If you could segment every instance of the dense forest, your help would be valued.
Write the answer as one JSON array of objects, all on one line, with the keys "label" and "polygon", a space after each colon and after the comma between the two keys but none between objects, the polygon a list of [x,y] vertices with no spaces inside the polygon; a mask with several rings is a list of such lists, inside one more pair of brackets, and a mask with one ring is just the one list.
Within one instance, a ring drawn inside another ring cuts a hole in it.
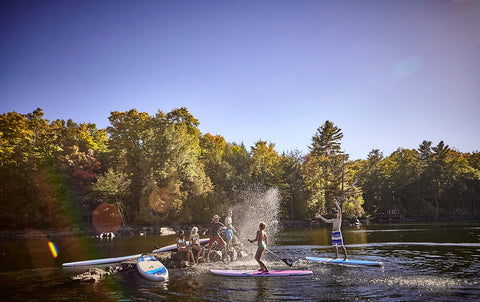
[{"label": "dense forest", "polygon": [[238,202],[239,194],[253,185],[278,188],[281,198],[281,218],[287,220],[311,219],[316,211],[327,212],[332,208],[332,200],[357,181],[356,185],[343,196],[344,217],[372,217],[393,211],[404,218],[437,219],[445,218],[476,219],[480,216],[480,152],[462,153],[450,147],[442,141],[435,144],[429,141],[421,141],[417,149],[398,149],[387,157],[379,150],[372,150],[366,159],[353,161],[342,150],[343,131],[330,121],[325,121],[313,134],[308,154],[302,154],[298,151],[278,154],[273,143],[260,140],[248,149],[243,144],[229,143],[221,135],[201,134],[198,122],[184,107],[165,114],[161,110],[153,116],[133,109],[126,112],[112,112],[109,117],[110,127],[98,130],[95,124],[60,120],[48,121],[40,108],[27,114],[11,112],[0,115],[0,223],[3,228],[44,227],[62,228],[91,221],[93,211],[103,204],[114,204],[119,210],[123,223],[129,225],[144,225],[172,222],[205,222],[212,214],[219,213]]}]

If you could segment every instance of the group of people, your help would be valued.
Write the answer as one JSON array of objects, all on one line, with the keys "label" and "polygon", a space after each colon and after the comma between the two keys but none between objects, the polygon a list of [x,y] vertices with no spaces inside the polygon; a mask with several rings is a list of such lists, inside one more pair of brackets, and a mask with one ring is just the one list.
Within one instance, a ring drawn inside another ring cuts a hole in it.
[{"label": "group of people", "polygon": [[[220,217],[215,215],[208,227],[203,233],[204,236],[208,231],[210,235],[207,254],[205,258],[205,248],[201,245],[197,227],[193,227],[190,236],[190,243],[187,245],[183,231],[180,231],[177,243],[178,250],[181,252],[186,252],[188,261],[198,263],[199,258],[208,261],[210,252],[215,243],[222,247],[225,253],[232,248],[232,241],[235,235],[234,234],[235,229],[232,222],[232,211],[228,211],[224,224],[219,221]],[[331,235],[332,244],[335,250],[335,258],[338,258],[338,245],[343,249],[344,256],[344,260],[347,260],[347,252],[343,242],[341,231],[342,215],[341,216],[342,209],[335,198],[334,203],[336,210],[333,211],[334,217],[328,220],[318,212],[314,217],[320,219],[326,223],[332,223],[332,237]],[[269,271],[265,264],[261,259],[265,250],[267,249],[268,242],[267,235],[265,231],[266,227],[265,223],[261,221],[254,240],[247,239],[252,243],[257,243],[257,250],[255,255],[255,259],[258,263],[260,267],[259,271],[265,272]],[[226,235],[225,240],[220,236],[220,231],[225,230]],[[193,254],[193,250],[198,251],[196,259]]]},{"label": "group of people", "polygon": [[[190,240],[187,245],[185,239],[185,235],[183,231],[180,231],[177,240],[177,247],[179,252],[187,253],[187,260],[191,263],[198,264],[198,260],[208,261],[211,250],[215,243],[222,247],[226,255],[228,250],[232,250],[232,241],[234,237],[234,232],[235,230],[233,226],[232,212],[231,210],[227,212],[227,216],[225,219],[225,224],[221,223],[219,215],[214,215],[212,221],[202,234],[205,235],[208,231],[210,235],[207,252],[205,256],[205,248],[201,245],[197,226],[193,227],[190,234]],[[225,230],[226,236],[224,240],[220,234],[221,230]],[[196,251],[196,256],[195,258],[192,251]]]},{"label": "group of people", "polygon": [[[318,212],[314,217],[320,219],[326,223],[332,223],[332,231],[331,236],[332,244],[335,250],[335,259],[339,257],[338,250],[339,245],[343,249],[344,257],[345,262],[348,257],[346,248],[343,243],[343,240],[341,232],[342,214],[342,210],[337,200],[335,198],[334,203],[336,208],[333,212],[333,218],[327,219]],[[248,240],[253,243],[257,242],[258,247],[255,256],[255,258],[258,263],[260,267],[259,271],[266,272],[270,271],[268,269],[261,259],[264,252],[267,248],[268,243],[267,238],[265,231],[266,227],[265,223],[259,223],[259,229],[256,234],[256,238],[253,240]]]},{"label": "group of people", "polygon": [[[193,227],[190,233],[190,239],[188,244],[185,239],[185,235],[183,231],[179,232],[177,240],[177,248],[179,252],[187,253],[187,260],[191,263],[199,264],[197,263],[205,258],[205,251],[204,247],[200,243],[200,238],[198,232],[198,227]],[[194,256],[193,251],[196,251],[196,257]]]}]

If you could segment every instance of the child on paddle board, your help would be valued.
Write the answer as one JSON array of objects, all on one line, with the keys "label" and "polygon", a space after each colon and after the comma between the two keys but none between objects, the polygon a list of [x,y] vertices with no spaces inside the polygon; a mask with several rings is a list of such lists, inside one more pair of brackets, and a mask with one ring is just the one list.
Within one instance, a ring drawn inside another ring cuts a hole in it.
[{"label": "child on paddle board", "polygon": [[204,259],[205,249],[200,243],[200,238],[198,233],[198,229],[197,227],[193,227],[190,234],[190,241],[189,246],[193,253],[193,250],[197,251],[196,256],[196,265],[200,259]]},{"label": "child on paddle board", "polygon": [[259,226],[259,230],[257,231],[256,238],[253,240],[247,240],[252,243],[257,242],[258,247],[255,256],[256,261],[257,261],[260,266],[259,272],[260,271],[265,272],[269,272],[269,271],[266,266],[261,259],[262,256],[264,251],[266,250],[268,242],[267,240],[267,236],[264,230],[266,229],[266,224],[262,222]]},{"label": "child on paddle board", "polygon": [[235,230],[232,223],[232,212],[230,209],[227,213],[227,217],[225,218],[226,234],[226,246],[227,250],[231,250],[232,248],[232,242],[234,235],[234,230]]},{"label": "child on paddle board", "polygon": [[190,249],[185,240],[185,236],[183,231],[180,231],[177,240],[177,247],[178,251],[183,253],[187,253],[187,259],[190,263],[194,263],[194,259],[192,250]]},{"label": "child on paddle board", "polygon": [[342,211],[336,199],[334,201],[334,205],[336,206],[337,210],[334,211],[334,218],[332,219],[327,219],[325,218],[319,213],[316,214],[315,217],[320,219],[326,223],[332,223],[332,244],[335,248],[335,259],[339,258],[338,257],[338,246],[341,246],[344,252],[344,260],[347,260],[347,252],[343,242],[341,231],[342,216],[341,213]]},{"label": "child on paddle board", "polygon": [[210,233],[210,237],[206,259],[207,262],[209,260],[209,256],[212,246],[216,243],[223,247],[225,255],[223,256],[227,256],[226,244],[222,237],[220,236],[219,232],[224,229],[226,228],[225,225],[220,222],[219,221],[219,217],[218,215],[214,215],[213,220],[209,225],[207,229],[203,232],[204,236],[208,230]]}]

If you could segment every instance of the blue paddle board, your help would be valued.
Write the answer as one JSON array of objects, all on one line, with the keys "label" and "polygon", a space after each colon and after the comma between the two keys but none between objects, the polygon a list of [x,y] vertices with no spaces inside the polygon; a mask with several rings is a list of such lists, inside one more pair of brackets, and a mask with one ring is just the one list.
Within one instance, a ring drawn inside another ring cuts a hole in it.
[{"label": "blue paddle board", "polygon": [[225,276],[240,277],[262,277],[285,276],[293,276],[310,275],[314,272],[307,270],[270,270],[269,272],[265,272],[248,270],[222,270],[212,269],[210,270],[213,274]]},{"label": "blue paddle board", "polygon": [[383,263],[381,262],[365,260],[360,260],[350,259],[344,260],[340,258],[335,259],[331,258],[311,257],[307,257],[305,258],[309,261],[318,262],[332,264],[348,265],[357,266],[383,266]]},{"label": "blue paddle board", "polygon": [[142,255],[137,261],[137,269],[140,275],[149,280],[154,281],[165,281],[168,277],[168,271],[164,265],[159,261],[155,258],[149,255]]}]

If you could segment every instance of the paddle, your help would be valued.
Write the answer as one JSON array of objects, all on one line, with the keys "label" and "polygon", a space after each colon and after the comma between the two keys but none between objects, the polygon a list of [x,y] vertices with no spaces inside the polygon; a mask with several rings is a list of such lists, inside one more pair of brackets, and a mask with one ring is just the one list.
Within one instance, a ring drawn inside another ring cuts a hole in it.
[{"label": "paddle", "polygon": [[[358,178],[351,186],[340,195],[338,199],[340,199],[349,191],[356,185],[359,180]],[[319,212],[321,212],[321,208],[319,208]]]},{"label": "paddle", "polygon": [[[292,266],[294,261],[290,259],[286,258],[282,258],[269,250],[265,248],[265,252],[266,251],[277,258],[283,261],[283,262],[289,266]],[[248,239],[247,239],[250,243],[254,244],[254,242]]]},{"label": "paddle", "polygon": [[344,195],[350,190],[354,187],[359,180],[357,179],[350,187],[341,194],[340,198],[344,197],[342,196]]}]

